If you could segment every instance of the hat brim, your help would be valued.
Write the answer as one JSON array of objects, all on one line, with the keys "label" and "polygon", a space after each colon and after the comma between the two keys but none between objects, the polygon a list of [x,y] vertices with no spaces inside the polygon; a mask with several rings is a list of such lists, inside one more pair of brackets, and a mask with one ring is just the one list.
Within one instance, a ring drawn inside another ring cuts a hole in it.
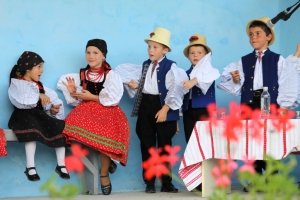
[{"label": "hat brim", "polygon": [[185,48],[183,52],[184,54],[188,59],[188,53],[189,47],[197,45],[200,45],[205,46],[208,51],[207,53],[208,53],[212,52],[210,48],[206,45],[197,43],[191,43],[186,47]]},{"label": "hat brim", "polygon": [[168,47],[169,50],[167,51],[171,52],[171,49],[168,43],[157,39],[148,38],[148,39],[143,40],[147,43],[149,42],[147,41],[152,41],[165,45],[167,47]]},{"label": "hat brim", "polygon": [[[254,19],[256,20],[252,20],[247,23],[246,28],[246,32],[249,37],[249,28],[252,23],[256,21],[262,22],[268,27],[267,23],[262,20],[258,19]],[[274,30],[274,28],[269,28],[272,34],[272,38],[269,42],[268,46],[271,46],[274,42],[276,38]]]}]

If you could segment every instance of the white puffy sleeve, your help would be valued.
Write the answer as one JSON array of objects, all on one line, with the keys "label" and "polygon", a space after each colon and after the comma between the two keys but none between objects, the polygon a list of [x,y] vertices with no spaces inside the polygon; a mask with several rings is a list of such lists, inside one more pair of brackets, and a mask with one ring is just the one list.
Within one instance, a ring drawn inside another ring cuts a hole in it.
[{"label": "white puffy sleeve", "polygon": [[295,56],[291,55],[290,55],[286,58],[286,62],[289,62],[291,66],[294,66],[300,75],[300,57]]},{"label": "white puffy sleeve", "polygon": [[69,77],[74,78],[76,86],[76,92],[81,92],[82,90],[82,86],[80,86],[80,78],[78,73],[74,73],[70,74],[62,75],[59,80],[57,84],[57,89],[62,91],[64,96],[67,103],[68,104],[73,106],[77,106],[83,100],[79,99],[72,98],[68,90],[64,84],[61,82],[66,82],[66,78]]},{"label": "white puffy sleeve", "polygon": [[300,83],[299,75],[297,72],[297,66],[296,66],[292,63],[290,59],[286,59],[285,61],[281,55],[280,58],[278,62],[278,85],[279,83],[277,102],[281,108],[292,109],[298,107],[300,99],[299,97]]},{"label": "white puffy sleeve", "polygon": [[213,82],[220,77],[220,74],[218,69],[214,68],[213,67],[211,64],[211,53],[205,55],[196,65],[193,69],[190,74],[190,79],[196,78],[198,82],[197,82],[196,86],[201,89],[202,93],[205,94],[210,87]]},{"label": "white puffy sleeve", "polygon": [[[62,100],[59,99],[57,93],[53,90],[44,86],[45,94],[46,95],[50,98],[51,104],[47,104],[44,108],[45,111],[49,116],[54,117],[61,120],[65,119],[64,108]],[[51,114],[50,110],[53,104],[54,105],[58,105],[61,104],[60,109],[58,113],[54,115]]]},{"label": "white puffy sleeve", "polygon": [[110,70],[106,76],[106,79],[103,85],[104,88],[103,88],[99,94],[99,100],[102,105],[107,106],[113,106],[118,105],[118,104],[122,97],[124,89],[123,88],[122,80],[120,76],[112,70]]},{"label": "white puffy sleeve", "polygon": [[[142,65],[132,64],[127,63],[125,64],[121,64],[116,67],[114,71],[121,77],[123,83],[130,82],[128,81],[133,80],[139,83],[142,71]],[[132,89],[127,86],[129,85],[124,84],[124,86],[130,97],[131,98],[132,98],[136,95],[137,89]]]},{"label": "white puffy sleeve", "polygon": [[38,86],[35,83],[24,80],[14,79],[12,77],[10,86],[8,90],[9,99],[14,106],[20,109],[30,109],[36,107],[37,103],[39,99],[39,95],[40,95]]},{"label": "white puffy sleeve", "polygon": [[[235,96],[240,96],[241,94],[241,88],[245,80],[245,79],[242,66],[242,61],[240,60],[237,62],[231,63],[225,67],[223,72],[221,76],[221,81],[217,86],[217,88],[223,90],[228,93]],[[230,72],[237,70],[238,70],[240,75],[240,83],[236,84],[234,83],[231,74],[230,76]]]},{"label": "white puffy sleeve", "polygon": [[185,71],[177,66],[174,62],[166,75],[166,79],[165,84],[168,91],[165,100],[165,104],[167,104],[172,110],[176,110],[180,108],[181,108],[184,95],[189,91],[182,86],[181,82],[184,81],[189,80],[189,79]]}]

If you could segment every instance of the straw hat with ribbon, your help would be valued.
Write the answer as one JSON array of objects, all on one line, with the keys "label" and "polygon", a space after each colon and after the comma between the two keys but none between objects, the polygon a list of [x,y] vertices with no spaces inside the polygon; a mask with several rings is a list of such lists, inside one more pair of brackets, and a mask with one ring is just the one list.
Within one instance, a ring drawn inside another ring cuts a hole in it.
[{"label": "straw hat with ribbon", "polygon": [[206,45],[206,39],[203,35],[199,34],[196,34],[192,35],[189,39],[190,44],[186,47],[185,48],[183,52],[186,57],[188,57],[188,53],[189,47],[195,45],[199,44],[205,46],[208,52],[206,53],[212,52],[210,48]]},{"label": "straw hat with ribbon", "polygon": [[[249,33],[249,28],[252,23],[256,21],[263,22],[268,28],[267,23],[270,19],[271,18],[265,17],[260,17],[262,18],[252,20],[247,23],[246,28],[246,32],[248,36],[250,36]],[[269,42],[269,46],[273,44],[275,40],[275,37],[274,26],[271,28],[269,28],[272,34],[272,38]]]},{"label": "straw hat with ribbon", "polygon": [[170,44],[170,39],[171,33],[170,31],[166,29],[161,27],[156,27],[158,28],[155,28],[154,32],[150,33],[150,37],[147,39],[145,39],[145,42],[148,43],[148,41],[153,41],[164,45],[168,47],[169,48],[169,52],[171,51]]}]

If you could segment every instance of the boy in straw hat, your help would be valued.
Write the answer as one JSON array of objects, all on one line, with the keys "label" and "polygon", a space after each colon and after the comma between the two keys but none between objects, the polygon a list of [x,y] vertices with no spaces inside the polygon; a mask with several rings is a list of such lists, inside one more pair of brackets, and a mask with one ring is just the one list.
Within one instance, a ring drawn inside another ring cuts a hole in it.
[{"label": "boy in straw hat", "polygon": [[184,88],[190,91],[185,95],[182,108],[183,114],[183,119],[186,142],[188,142],[192,132],[195,123],[200,120],[208,116],[208,112],[206,108],[208,104],[216,102],[215,95],[215,81],[220,75],[218,70],[214,68],[211,64],[211,56],[212,52],[210,48],[206,45],[206,39],[203,35],[199,34],[194,34],[189,38],[190,43],[183,51],[184,55],[188,58],[191,63],[191,67],[186,72],[190,80],[184,81],[182,83]]},{"label": "boy in straw hat", "polygon": [[[217,86],[218,88],[236,96],[241,95],[241,104],[245,104],[254,109],[260,109],[260,100],[263,87],[267,87],[271,97],[270,104],[274,104],[283,109],[284,113],[289,109],[297,107],[299,103],[298,95],[299,81],[296,69],[297,62],[300,63],[299,58],[295,57],[300,54],[300,48],[298,48],[294,56],[289,56],[286,61],[282,56],[271,51],[268,47],[274,43],[275,37],[274,27],[270,28],[267,25],[268,17],[261,17],[263,18],[251,20],[246,26],[246,32],[249,38],[250,45],[254,48],[254,51],[244,56],[236,63],[232,63],[225,67],[222,76],[222,81]],[[266,169],[266,162],[262,160],[255,160],[255,169],[257,173],[262,174],[262,169]],[[245,187],[243,191],[248,191]]]},{"label": "boy in straw hat", "polygon": [[[150,147],[156,147],[156,142],[158,147],[163,150],[160,154],[168,154],[162,149],[167,145],[172,145],[172,138],[177,131],[177,120],[179,120],[179,109],[182,104],[183,95],[188,92],[180,83],[182,80],[189,80],[184,70],[178,68],[175,62],[167,59],[165,55],[171,51],[170,44],[170,31],[164,28],[157,27],[145,41],[148,45],[148,51],[149,59],[144,62],[142,68],[142,75],[138,83],[132,80],[126,84],[132,89],[137,89],[137,96],[132,115],[138,117],[136,127],[136,131],[141,143],[140,144],[143,163],[144,162],[149,159],[150,155],[148,151]],[[179,191],[172,185],[172,177],[164,175],[161,178],[162,183],[161,192],[170,192],[175,193]],[[155,177],[150,179],[145,177],[145,170],[143,170],[143,178],[146,185],[145,193],[155,193]]]},{"label": "boy in straw hat", "polygon": [[[183,53],[188,59],[191,63],[191,67],[186,72],[190,80],[184,81],[182,83],[184,87],[190,91],[184,96],[182,109],[183,115],[183,120],[186,142],[188,143],[195,124],[198,121],[210,117],[206,108],[208,104],[212,103],[216,103],[215,94],[215,81],[220,75],[218,70],[214,68],[211,64],[211,56],[212,52],[210,48],[206,45],[206,39],[203,35],[199,34],[193,34],[189,39],[189,45],[184,49]],[[202,191],[202,186],[200,183],[197,187],[198,190]]]}]

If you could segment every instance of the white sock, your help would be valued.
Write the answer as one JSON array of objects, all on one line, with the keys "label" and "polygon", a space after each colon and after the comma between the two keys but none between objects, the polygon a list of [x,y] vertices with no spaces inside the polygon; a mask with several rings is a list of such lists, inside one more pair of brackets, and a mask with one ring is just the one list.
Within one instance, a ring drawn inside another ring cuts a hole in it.
[{"label": "white sock", "polygon": [[[25,144],[26,160],[26,166],[27,168],[34,167],[35,167],[34,159],[36,147],[36,142],[34,141],[30,142],[26,142]],[[28,172],[29,175],[33,175],[37,173],[36,170],[32,169]]]},{"label": "white sock", "polygon": [[[60,148],[55,148],[56,152],[58,166],[65,166],[65,159],[64,161],[65,157],[65,147],[58,147]],[[66,169],[67,168],[61,168],[61,172],[68,173]]]}]

